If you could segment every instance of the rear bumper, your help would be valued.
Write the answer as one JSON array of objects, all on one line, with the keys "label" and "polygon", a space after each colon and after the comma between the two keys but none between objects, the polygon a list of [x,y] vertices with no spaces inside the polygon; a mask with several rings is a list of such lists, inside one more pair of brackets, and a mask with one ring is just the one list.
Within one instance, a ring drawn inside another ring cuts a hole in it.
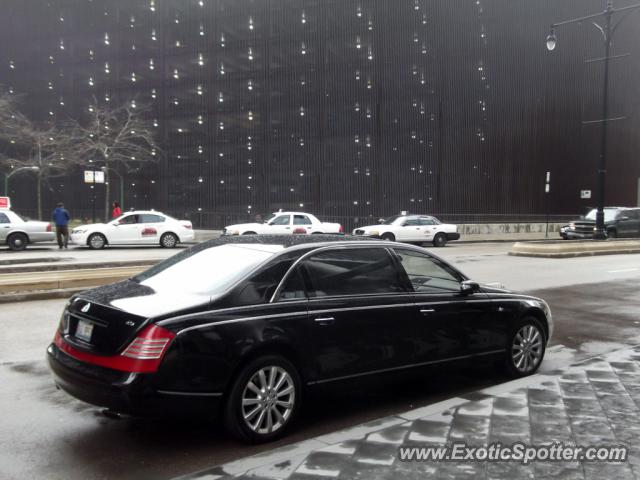
[{"label": "rear bumper", "polygon": [[451,232],[453,233],[446,233],[447,239],[449,241],[459,240],[461,236],[460,233],[456,232]]},{"label": "rear bumper", "polygon": [[192,230],[188,230],[180,233],[180,241],[183,242],[193,242],[195,239],[195,232]]},{"label": "rear bumper", "polygon": [[165,391],[157,388],[156,374],[132,373],[123,372],[89,364],[78,360],[65,353],[52,343],[47,350],[47,358],[57,386],[75,398],[90,404],[111,409],[118,412],[139,416],[156,416],[169,412],[199,414],[205,413],[209,415],[217,413],[223,395],[215,394],[196,394],[185,392]]}]

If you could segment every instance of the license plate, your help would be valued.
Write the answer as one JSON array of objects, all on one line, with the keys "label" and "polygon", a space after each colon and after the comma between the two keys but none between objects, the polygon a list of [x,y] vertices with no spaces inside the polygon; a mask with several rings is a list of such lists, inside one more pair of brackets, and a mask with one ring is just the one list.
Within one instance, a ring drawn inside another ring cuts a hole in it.
[{"label": "license plate", "polygon": [[90,323],[79,319],[75,334],[75,337],[86,342],[90,342],[93,329],[94,325]]}]

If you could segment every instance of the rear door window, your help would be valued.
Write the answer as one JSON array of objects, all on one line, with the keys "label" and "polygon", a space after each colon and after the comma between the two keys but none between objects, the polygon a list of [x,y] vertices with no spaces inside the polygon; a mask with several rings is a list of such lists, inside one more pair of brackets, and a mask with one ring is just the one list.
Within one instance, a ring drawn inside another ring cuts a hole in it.
[{"label": "rear door window", "polygon": [[8,216],[4,213],[1,213],[0,211],[0,224],[6,224],[11,223],[11,222]]},{"label": "rear door window", "polygon": [[312,223],[310,219],[307,216],[303,215],[294,215],[294,225],[311,225]]},{"label": "rear door window", "polygon": [[319,297],[353,295],[380,294],[401,293],[405,292],[401,277],[388,251],[384,248],[347,248],[325,251],[314,255],[304,262],[304,266],[313,286],[311,296]]},{"label": "rear door window", "polygon": [[165,221],[165,218],[159,215],[151,214],[144,214],[140,215],[141,219],[140,218],[140,223],[161,223]]}]

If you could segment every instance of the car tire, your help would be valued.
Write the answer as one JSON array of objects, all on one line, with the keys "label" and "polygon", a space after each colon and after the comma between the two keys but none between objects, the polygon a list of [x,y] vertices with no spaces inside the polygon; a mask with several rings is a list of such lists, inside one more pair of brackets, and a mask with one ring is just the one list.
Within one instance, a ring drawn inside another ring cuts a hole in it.
[{"label": "car tire", "polygon": [[169,232],[163,234],[160,239],[160,246],[164,248],[172,248],[176,247],[179,241],[178,236],[173,233]]},{"label": "car tire", "polygon": [[394,234],[387,232],[383,234],[382,234],[380,238],[383,240],[388,241],[395,241],[396,238]]},{"label": "car tire", "polygon": [[104,248],[107,243],[106,237],[100,233],[93,233],[88,237],[87,241],[87,245],[92,249],[96,250]]},{"label": "car tire", "polygon": [[256,235],[256,232],[250,231],[246,232],[245,232],[241,235]]},{"label": "car tire", "polygon": [[28,238],[26,234],[22,233],[15,233],[10,235],[7,239],[7,244],[12,251],[20,251],[24,250],[27,246],[28,242]]},{"label": "car tire", "polygon": [[302,395],[302,385],[299,374],[293,364],[280,355],[266,355],[255,359],[243,367],[235,378],[229,391],[223,409],[224,424],[230,434],[241,441],[254,444],[268,442],[283,436],[294,421],[300,409]]},{"label": "car tire", "polygon": [[536,318],[532,316],[526,316],[516,323],[508,336],[508,340],[504,362],[504,365],[507,375],[512,378],[518,378],[534,374],[538,369],[543,360],[546,347],[546,340],[545,331],[540,321]]},{"label": "car tire", "polygon": [[446,235],[443,233],[437,233],[433,240],[433,245],[436,247],[443,247],[446,245],[447,241]]},{"label": "car tire", "polygon": [[617,238],[617,232],[615,229],[611,229],[607,231],[607,238],[611,238],[613,239]]}]

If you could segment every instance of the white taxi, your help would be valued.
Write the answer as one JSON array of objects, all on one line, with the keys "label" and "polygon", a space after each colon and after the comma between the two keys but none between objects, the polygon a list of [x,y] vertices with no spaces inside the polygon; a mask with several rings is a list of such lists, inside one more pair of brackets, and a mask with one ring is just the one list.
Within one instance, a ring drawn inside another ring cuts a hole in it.
[{"label": "white taxi", "polygon": [[438,247],[442,247],[446,245],[447,241],[456,240],[460,238],[456,225],[442,223],[435,217],[424,215],[396,215],[383,220],[380,224],[368,226],[358,227],[353,231],[353,235],[367,236],[379,238],[386,240],[413,243],[422,243],[429,242]]},{"label": "white taxi", "polygon": [[151,210],[152,211],[131,211],[107,223],[88,224],[75,227],[71,232],[70,238],[73,243],[82,246],[86,245],[93,249],[100,249],[108,245],[158,245],[165,248],[172,248],[183,242],[192,242],[195,237],[191,222],[175,219],[160,212]]},{"label": "white taxi", "polygon": [[231,225],[224,228],[223,235],[273,234],[343,234],[344,230],[341,224],[336,223],[322,222],[312,214],[301,212],[288,212],[280,211],[273,214],[262,223],[251,223]]}]

